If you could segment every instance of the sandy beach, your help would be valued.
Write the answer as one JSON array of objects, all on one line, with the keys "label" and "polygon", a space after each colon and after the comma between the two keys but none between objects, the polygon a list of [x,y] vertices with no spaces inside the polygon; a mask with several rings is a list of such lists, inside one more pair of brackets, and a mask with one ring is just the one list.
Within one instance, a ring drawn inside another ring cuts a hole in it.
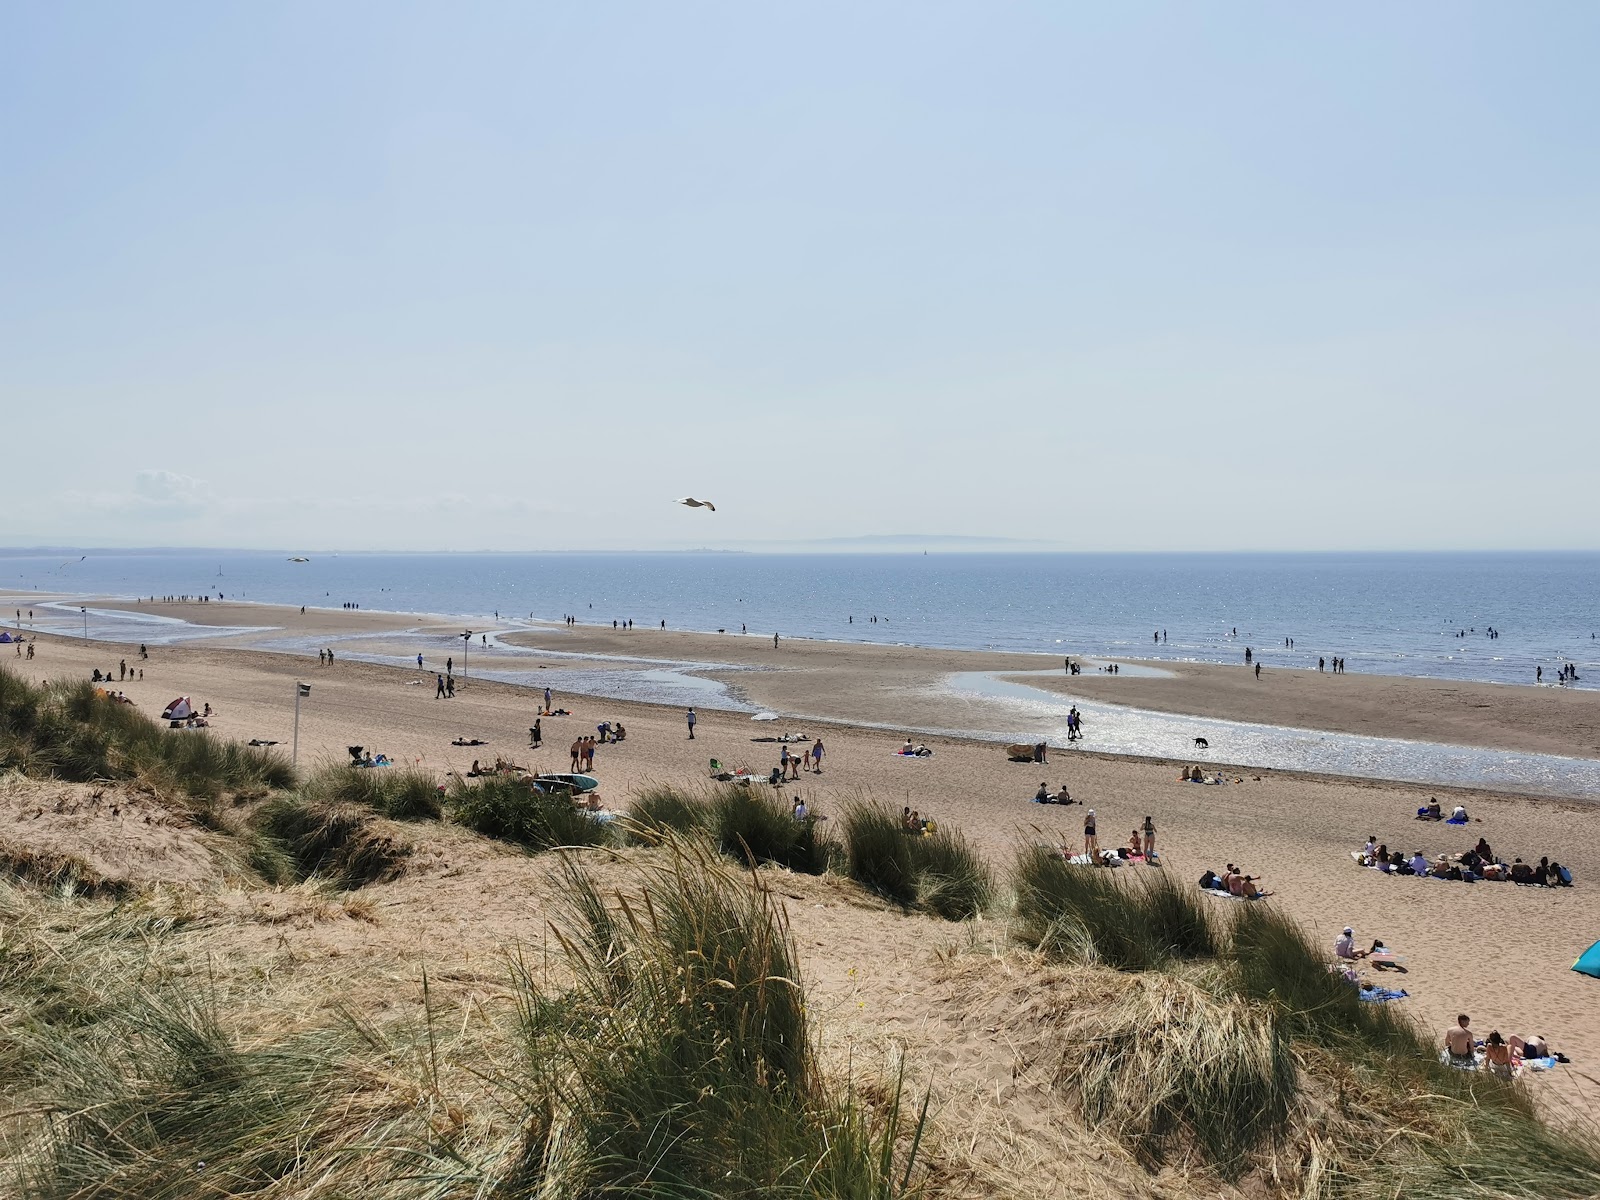
[{"label": "sandy beach", "polygon": [[[912,807],[961,829],[1002,867],[1023,840],[1079,844],[1085,809],[1031,804],[1041,779],[1095,807],[1102,844],[1120,843],[1147,814],[1155,820],[1168,870],[1188,879],[1231,862],[1261,877],[1280,903],[1330,944],[1345,923],[1361,938],[1381,937],[1404,956],[1413,1012],[1439,1029],[1464,1010],[1485,1030],[1542,1034],[1580,1063],[1600,1062],[1600,1010],[1595,981],[1570,971],[1572,960],[1600,934],[1600,805],[1481,793],[1468,797],[1474,823],[1462,832],[1412,819],[1430,791],[1416,786],[1227,771],[1228,784],[1211,787],[1180,783],[1171,764],[1088,755],[1042,766],[1009,763],[994,743],[953,738],[929,738],[933,758],[901,759],[897,733],[856,723],[894,724],[927,711],[926,681],[973,658],[894,647],[857,647],[643,631],[627,634],[582,629],[518,635],[572,655],[617,652],[788,667],[743,675],[740,686],[764,704],[830,710],[836,720],[778,723],[826,741],[826,770],[787,787],[822,814],[857,794]],[[543,718],[544,746],[529,749],[537,693],[515,685],[466,679],[454,700],[435,700],[434,672],[339,660],[325,668],[304,657],[209,644],[153,648],[144,662],[126,645],[42,636],[35,660],[6,658],[6,665],[32,678],[80,678],[125,658],[146,677],[115,684],[152,716],[178,693],[214,706],[214,730],[230,738],[291,741],[295,680],[313,685],[301,708],[300,763],[341,762],[352,744],[445,773],[501,756],[539,771],[568,768],[567,744],[603,720],[623,721],[630,734],[622,745],[601,747],[594,765],[606,799],[619,808],[647,781],[692,783],[706,779],[709,759],[763,771],[776,764],[779,747],[752,740],[778,727],[751,723],[747,714],[703,711],[691,742],[680,709],[560,694],[555,701],[574,715]],[[1480,834],[1508,857],[1550,855],[1573,869],[1578,888],[1547,890],[1390,877],[1357,867],[1348,856],[1370,835],[1407,853],[1465,850]],[[307,612],[299,631],[334,638],[354,632],[396,635],[428,623],[382,615]],[[1436,685],[1352,679],[1349,695],[1397,708]],[[215,604],[177,615],[243,625],[243,606]],[[1526,703],[1569,704],[1580,697],[1531,690]],[[987,655],[983,669],[1017,670],[1021,656]],[[1078,678],[1105,693],[1135,681]],[[1180,684],[1198,693],[1204,675],[1147,682]],[[820,979],[834,977],[838,963],[813,964]],[[454,748],[456,737],[484,739],[481,748]],[[286,628],[303,619],[274,612]],[[1469,729],[1442,715],[1440,728]],[[1217,709],[1236,703],[1224,688]],[[1484,687],[1495,698],[1518,689]]]}]

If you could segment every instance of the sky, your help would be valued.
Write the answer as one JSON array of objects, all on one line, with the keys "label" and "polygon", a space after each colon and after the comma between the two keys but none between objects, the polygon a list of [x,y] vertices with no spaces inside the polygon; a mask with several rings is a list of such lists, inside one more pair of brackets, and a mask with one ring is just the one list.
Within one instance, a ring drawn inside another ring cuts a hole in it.
[{"label": "sky", "polygon": [[[0,544],[406,550],[679,548],[926,534],[1092,550],[1600,548],[1600,403],[1599,5],[1561,4],[606,3],[9,4],[0,9]],[[672,504],[686,494],[715,501],[716,513]]]}]

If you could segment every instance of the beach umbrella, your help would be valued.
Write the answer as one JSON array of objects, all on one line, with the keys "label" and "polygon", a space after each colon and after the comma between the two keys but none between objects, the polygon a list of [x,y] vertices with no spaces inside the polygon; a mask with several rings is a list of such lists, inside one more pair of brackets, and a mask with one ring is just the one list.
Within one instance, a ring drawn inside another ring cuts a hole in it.
[{"label": "beach umbrella", "polygon": [[1575,971],[1600,978],[1600,942],[1596,942],[1576,960],[1572,968]]},{"label": "beach umbrella", "polygon": [[753,715],[751,719],[758,721],[772,721],[780,719],[778,714],[773,712],[763,711]]}]

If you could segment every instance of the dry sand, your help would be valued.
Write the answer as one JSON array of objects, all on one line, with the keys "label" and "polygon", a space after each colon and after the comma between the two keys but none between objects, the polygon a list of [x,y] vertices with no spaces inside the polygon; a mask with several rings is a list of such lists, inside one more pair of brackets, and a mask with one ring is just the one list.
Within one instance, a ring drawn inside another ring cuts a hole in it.
[{"label": "dry sand", "polygon": [[[901,760],[895,733],[849,725],[849,718],[893,724],[928,701],[915,697],[924,680],[950,669],[1014,670],[1018,655],[958,656],[888,647],[867,648],[725,637],[553,630],[534,637],[574,654],[603,652],[625,642],[635,654],[734,661],[729,644],[743,644],[740,661],[792,668],[744,678],[752,696],[793,695],[791,710],[814,706],[847,719],[808,727],[828,745],[825,773],[788,787],[824,815],[859,793],[921,810],[963,830],[999,866],[1023,838],[1078,842],[1085,810],[1032,805],[1028,799],[1043,778],[1095,806],[1102,844],[1117,844],[1148,813],[1157,825],[1167,869],[1188,880],[1230,861],[1262,877],[1280,904],[1329,944],[1346,922],[1363,938],[1381,937],[1405,957],[1408,975],[1380,977],[1411,990],[1410,1010],[1440,1030],[1463,1010],[1481,1032],[1540,1033],[1582,1065],[1600,1062],[1600,982],[1570,971],[1572,960],[1600,934],[1600,805],[1474,793],[1469,801],[1477,820],[1463,833],[1410,819],[1428,788],[1250,772],[1218,788],[1180,784],[1171,764],[1082,756],[1046,768],[1008,763],[992,742],[931,738],[932,760]],[[208,645],[152,649],[144,682],[119,685],[151,715],[179,692],[215,706],[214,729],[227,737],[290,740],[295,679],[314,685],[301,717],[301,763],[344,760],[352,743],[442,771],[502,755],[535,769],[566,770],[566,744],[605,718],[627,723],[628,741],[600,748],[595,766],[605,796],[618,807],[645,781],[691,782],[705,779],[708,759],[765,770],[779,748],[750,741],[763,730],[740,714],[704,711],[692,743],[677,709],[561,695],[573,718],[544,718],[545,749],[526,748],[536,702],[529,689],[471,680],[454,701],[435,700],[430,672],[339,661],[324,669],[303,658]],[[861,991],[884,1022],[919,1025],[918,997],[938,990],[926,964],[933,952],[966,936],[958,929],[814,896],[811,882],[796,889],[797,929],[820,1002],[847,1008]],[[1355,867],[1347,855],[1370,834],[1405,852],[1462,850],[1481,834],[1506,855],[1552,855],[1573,868],[1580,886],[1556,891],[1393,878]],[[35,678],[79,677],[127,655],[128,646],[44,637],[35,661],[6,659],[7,665]],[[471,912],[475,944],[522,936],[513,898],[493,898]],[[307,614],[307,631],[393,631],[414,619]],[[1564,1070],[1537,1084],[1565,1091],[1578,1083],[1579,1070]],[[451,747],[457,735],[487,739],[478,750]],[[212,604],[206,616],[233,624],[243,618]],[[885,952],[884,921],[903,923]],[[1566,705],[1573,697],[1534,692],[1535,699]],[[434,926],[422,937],[448,940],[450,931]],[[1517,689],[1484,687],[1497,697]]]}]

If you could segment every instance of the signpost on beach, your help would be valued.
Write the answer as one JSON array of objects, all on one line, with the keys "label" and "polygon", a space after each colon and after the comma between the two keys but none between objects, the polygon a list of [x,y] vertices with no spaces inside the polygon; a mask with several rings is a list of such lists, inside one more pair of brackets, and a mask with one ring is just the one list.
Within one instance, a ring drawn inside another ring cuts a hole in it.
[{"label": "signpost on beach", "polygon": [[301,698],[309,695],[311,691],[311,685],[297,681],[296,686],[292,761],[292,765],[297,766],[298,752],[298,732]]},{"label": "signpost on beach", "polygon": [[467,675],[467,656],[470,639],[473,634],[472,630],[466,630],[461,636],[463,639],[463,663],[462,678],[465,679]]},{"label": "signpost on beach", "polygon": [[84,631],[84,640],[88,641],[87,608],[81,606],[80,611],[83,617]]}]

